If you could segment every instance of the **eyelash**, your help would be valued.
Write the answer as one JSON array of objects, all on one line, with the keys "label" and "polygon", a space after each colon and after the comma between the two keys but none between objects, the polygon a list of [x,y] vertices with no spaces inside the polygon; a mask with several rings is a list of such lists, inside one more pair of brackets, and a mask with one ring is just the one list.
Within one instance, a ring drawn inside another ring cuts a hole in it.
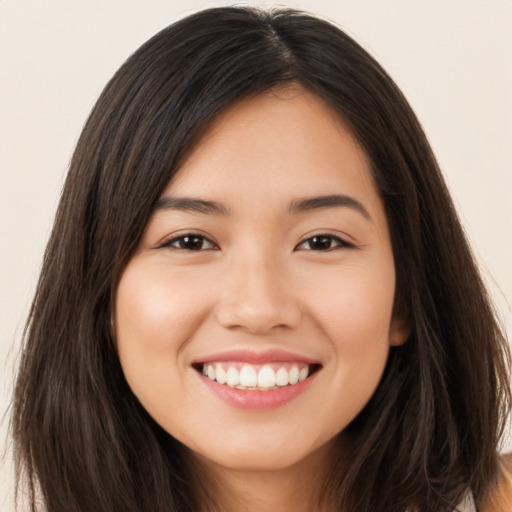
[{"label": "eyelash", "polygon": [[[165,241],[157,247],[157,249],[168,248],[192,252],[198,252],[206,250],[219,250],[218,245],[212,240],[204,235],[195,233],[187,233]],[[328,252],[340,249],[354,248],[353,244],[335,235],[322,233],[307,238],[301,241],[295,248],[295,250],[308,250],[320,252]],[[199,248],[193,246],[189,247],[177,246],[182,243],[187,244],[187,243],[200,244]],[[312,249],[311,242],[323,244],[322,248]],[[301,248],[305,243],[309,243],[310,249]],[[202,247],[206,243],[212,246],[207,248]]]}]

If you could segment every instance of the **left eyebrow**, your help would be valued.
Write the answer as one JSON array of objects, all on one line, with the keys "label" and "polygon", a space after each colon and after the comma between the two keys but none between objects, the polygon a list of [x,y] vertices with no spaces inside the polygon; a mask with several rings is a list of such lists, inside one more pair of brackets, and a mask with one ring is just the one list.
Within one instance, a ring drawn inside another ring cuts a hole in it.
[{"label": "left eyebrow", "polygon": [[360,201],[350,196],[334,194],[335,195],[326,195],[302,198],[293,200],[289,207],[289,213],[299,213],[312,210],[337,207],[341,207],[350,208],[362,214],[366,219],[371,220],[370,214]]},{"label": "left eyebrow", "polygon": [[223,204],[219,202],[187,197],[178,197],[166,196],[159,199],[156,203],[153,209],[154,211],[161,210],[172,210],[191,211],[206,214],[212,214],[222,216],[229,216],[229,211]]}]

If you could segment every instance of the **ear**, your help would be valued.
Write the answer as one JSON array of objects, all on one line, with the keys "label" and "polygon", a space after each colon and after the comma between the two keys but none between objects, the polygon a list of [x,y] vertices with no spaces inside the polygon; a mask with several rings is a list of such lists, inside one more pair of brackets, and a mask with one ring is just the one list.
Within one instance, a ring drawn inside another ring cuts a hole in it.
[{"label": "ear", "polygon": [[111,317],[109,323],[110,332],[111,336],[114,341],[116,340],[116,330],[115,323],[113,317]]},{"label": "ear", "polygon": [[408,339],[411,333],[411,329],[409,321],[405,319],[400,316],[395,314],[392,319],[390,326],[389,338],[389,342],[390,346],[399,346],[405,343]]}]

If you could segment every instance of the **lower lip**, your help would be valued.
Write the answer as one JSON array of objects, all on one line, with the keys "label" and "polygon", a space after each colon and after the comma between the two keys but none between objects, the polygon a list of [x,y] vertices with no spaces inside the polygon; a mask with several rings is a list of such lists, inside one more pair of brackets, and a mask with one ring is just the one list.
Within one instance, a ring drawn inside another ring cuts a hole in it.
[{"label": "lower lip", "polygon": [[318,372],[315,373],[303,381],[294,385],[285,386],[280,388],[265,391],[253,390],[242,390],[224,385],[222,385],[198,373],[201,380],[207,387],[208,389],[222,400],[232,406],[243,409],[261,410],[277,408],[284,405],[305,392]]}]

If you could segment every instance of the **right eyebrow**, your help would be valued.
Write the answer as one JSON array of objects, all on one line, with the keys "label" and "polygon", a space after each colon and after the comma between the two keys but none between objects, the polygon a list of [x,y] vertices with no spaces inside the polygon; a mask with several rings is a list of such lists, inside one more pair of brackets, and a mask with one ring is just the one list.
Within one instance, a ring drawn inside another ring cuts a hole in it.
[{"label": "right eyebrow", "polygon": [[291,213],[298,213],[312,210],[337,207],[341,207],[350,208],[358,212],[368,220],[372,220],[368,210],[363,205],[362,203],[353,197],[342,194],[330,194],[332,195],[314,196],[293,200],[289,209]]},{"label": "right eyebrow", "polygon": [[176,210],[196,212],[206,214],[211,214],[223,216],[228,216],[230,213],[228,209],[221,203],[214,201],[198,199],[196,198],[182,197],[164,196],[157,201],[153,209],[154,211],[163,210]]}]

